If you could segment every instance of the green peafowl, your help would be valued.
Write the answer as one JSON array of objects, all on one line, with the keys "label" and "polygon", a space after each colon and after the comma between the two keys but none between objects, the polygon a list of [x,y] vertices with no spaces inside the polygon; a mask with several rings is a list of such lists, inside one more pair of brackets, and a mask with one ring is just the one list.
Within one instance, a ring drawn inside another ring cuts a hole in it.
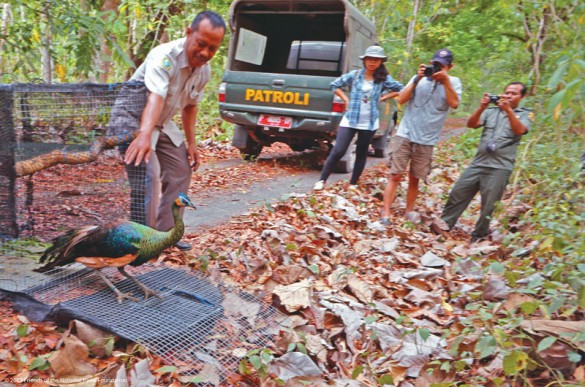
[{"label": "green peafowl", "polygon": [[145,293],[145,299],[152,295],[160,297],[158,293],[150,289],[129,274],[124,269],[125,265],[139,266],[154,258],[158,257],[165,249],[176,244],[182,237],[184,233],[184,224],[179,212],[179,207],[189,207],[196,208],[190,199],[184,193],[180,193],[174,202],[172,208],[175,223],[171,231],[161,232],[141,224],[129,221],[117,221],[101,226],[90,226],[72,230],[53,240],[53,245],[46,250],[39,261],[46,265],[34,270],[40,273],[75,262],[79,262],[94,270],[102,279],[116,294],[119,302],[124,299],[139,300],[128,294],[120,292],[100,270],[106,267],[116,267],[121,274],[135,283]]}]

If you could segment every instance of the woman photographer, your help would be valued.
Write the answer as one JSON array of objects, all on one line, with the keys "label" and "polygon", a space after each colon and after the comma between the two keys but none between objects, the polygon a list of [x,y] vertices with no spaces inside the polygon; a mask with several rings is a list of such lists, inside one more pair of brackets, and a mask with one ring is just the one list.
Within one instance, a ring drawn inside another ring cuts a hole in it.
[{"label": "woman photographer", "polygon": [[[336,136],[335,145],[328,157],[322,170],[320,180],[315,183],[313,190],[322,190],[334,167],[344,155],[353,138],[357,133],[356,158],[352,175],[350,181],[351,186],[355,186],[365,166],[370,142],[379,125],[379,119],[378,102],[397,96],[403,85],[391,77],[383,63],[387,58],[381,46],[369,46],[361,57],[363,61],[364,69],[354,70],[339,77],[331,83],[331,90],[345,102],[346,111],[340,123]],[[349,97],[343,89],[345,87],[350,88]],[[388,90],[392,92],[382,95],[382,93]]]}]

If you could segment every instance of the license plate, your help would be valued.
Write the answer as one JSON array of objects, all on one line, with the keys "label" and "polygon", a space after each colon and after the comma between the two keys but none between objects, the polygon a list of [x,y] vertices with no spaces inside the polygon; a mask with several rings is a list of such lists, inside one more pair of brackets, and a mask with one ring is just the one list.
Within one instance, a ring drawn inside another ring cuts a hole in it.
[{"label": "license plate", "polygon": [[258,119],[258,125],[265,126],[283,128],[287,128],[285,129],[291,128],[293,120],[291,117],[261,114]]}]

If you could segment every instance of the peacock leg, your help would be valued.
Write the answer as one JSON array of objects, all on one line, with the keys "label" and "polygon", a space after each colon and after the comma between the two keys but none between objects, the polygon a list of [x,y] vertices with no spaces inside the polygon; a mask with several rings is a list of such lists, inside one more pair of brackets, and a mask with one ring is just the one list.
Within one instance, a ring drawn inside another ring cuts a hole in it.
[{"label": "peacock leg", "polygon": [[123,293],[117,289],[109,279],[98,269],[93,269],[107,285],[116,293],[118,302],[121,303],[124,299],[128,299],[137,302],[139,301],[139,299],[130,295],[131,294]]},{"label": "peacock leg", "polygon": [[145,295],[145,300],[149,298],[149,296],[154,296],[160,298],[158,299],[162,299],[162,296],[157,292],[149,288],[145,285],[141,283],[135,278],[129,274],[124,270],[124,267],[118,267],[118,271],[127,278],[134,282],[143,292]]}]

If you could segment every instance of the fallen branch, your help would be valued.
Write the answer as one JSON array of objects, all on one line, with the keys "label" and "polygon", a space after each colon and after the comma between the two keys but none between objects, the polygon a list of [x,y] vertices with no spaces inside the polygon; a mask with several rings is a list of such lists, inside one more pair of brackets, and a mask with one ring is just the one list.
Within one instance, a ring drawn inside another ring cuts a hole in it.
[{"label": "fallen branch", "polygon": [[95,161],[103,150],[115,148],[115,146],[130,142],[135,137],[135,133],[117,136],[102,137],[95,140],[91,145],[89,151],[79,152],[70,152],[66,150],[56,150],[44,155],[38,156],[28,160],[17,162],[15,168],[16,175],[20,177],[30,175],[58,164],[82,164]]}]

